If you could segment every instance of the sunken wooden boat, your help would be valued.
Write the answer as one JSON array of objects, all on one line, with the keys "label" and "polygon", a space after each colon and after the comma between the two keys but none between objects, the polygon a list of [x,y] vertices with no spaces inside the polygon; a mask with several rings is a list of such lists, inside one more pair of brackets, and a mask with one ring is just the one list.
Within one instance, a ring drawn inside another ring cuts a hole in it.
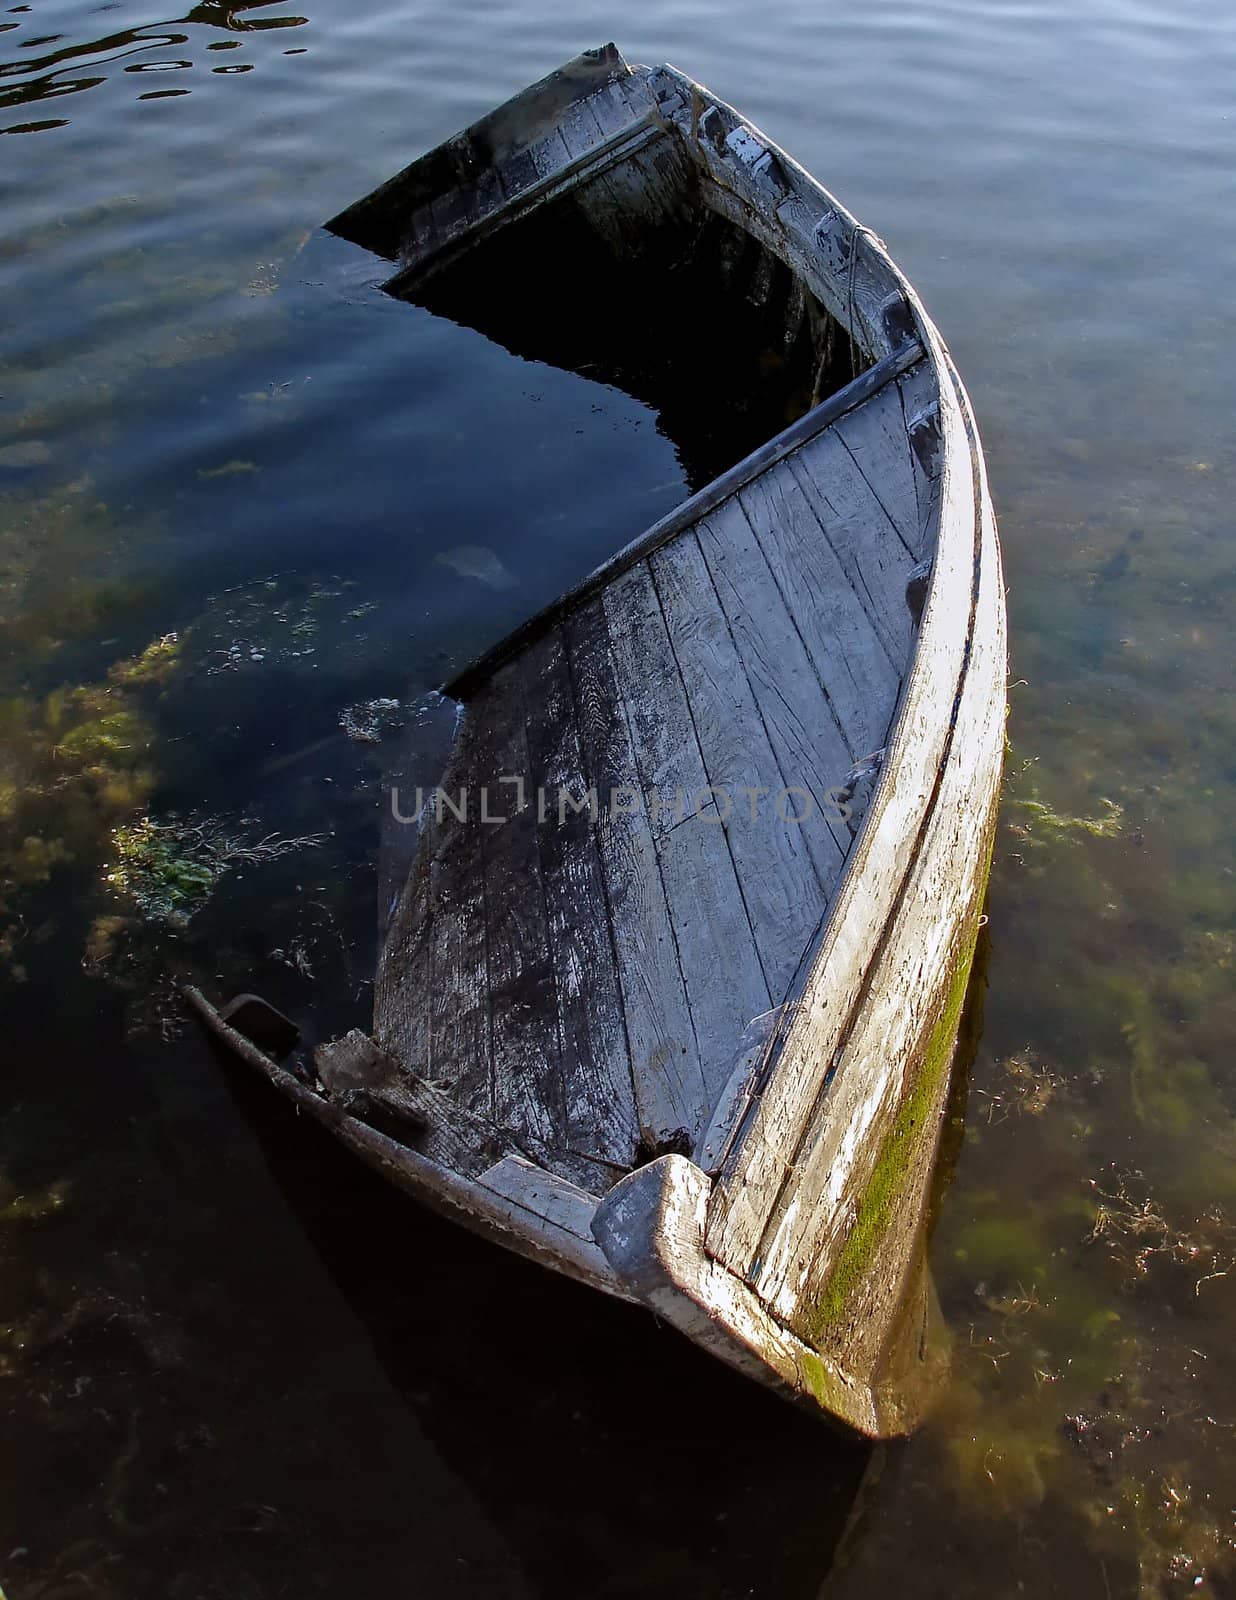
[{"label": "sunken wooden boat", "polygon": [[376,982],[373,1028],[319,1048],[309,1075],[286,1072],[199,999],[217,1030],[366,1161],[437,1208],[530,1258],[652,1311],[723,1360],[872,1437],[912,1427],[937,1364],[923,1234],[957,1031],[984,900],[1004,740],[1005,628],[1000,559],[980,445],[966,395],[935,326],[879,239],[753,125],[673,67],[630,67],[613,46],[580,55],[335,218],[332,231],[393,261],[389,290],[487,329],[534,221],[554,207],[586,246],[647,275],[696,241],[733,296],[755,305],[812,380],[796,416],[444,687],[450,750],[415,808],[416,849],[396,891]]}]

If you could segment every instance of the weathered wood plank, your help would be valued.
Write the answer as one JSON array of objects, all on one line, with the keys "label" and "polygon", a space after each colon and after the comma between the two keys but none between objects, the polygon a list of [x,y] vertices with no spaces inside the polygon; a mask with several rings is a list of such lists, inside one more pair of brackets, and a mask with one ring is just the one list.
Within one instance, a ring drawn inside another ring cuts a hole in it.
[{"label": "weathered wood plank", "polygon": [[[437,898],[459,868],[459,850],[464,847],[433,800],[438,785],[448,793],[457,788],[474,757],[474,725],[466,716],[460,724],[455,704],[442,698],[429,710],[422,761],[420,748],[405,750],[407,770],[399,774],[400,786],[389,802],[393,809],[397,799],[400,819],[419,815],[419,821],[383,819],[387,832],[413,830],[418,841],[405,882],[393,908],[375,976],[374,1031],[381,1046],[414,1070],[428,1074],[435,1017],[440,1029],[448,1015],[462,1013],[469,1005],[485,1007],[486,984],[483,957],[465,967],[459,948],[447,960],[443,948],[450,918],[444,924]],[[458,1055],[451,1076],[466,1102],[489,1109],[489,1055],[487,1039]],[[442,866],[437,860],[445,851],[448,859]]]},{"label": "weathered wood plank", "polygon": [[535,165],[538,177],[543,181],[552,178],[572,163],[573,159],[560,127],[550,130],[546,135],[529,146],[529,152]]},{"label": "weathered wood plank", "polygon": [[[544,892],[538,867],[535,808],[507,800],[513,789],[498,780],[527,774],[525,712],[518,666],[513,663],[496,676],[472,711],[477,731],[477,757],[468,775],[471,781],[467,800],[481,838],[492,1083],[492,1118],[549,1145],[560,1144],[564,1107],[554,974]],[[484,821],[479,806],[487,793],[486,812],[501,821]]]},{"label": "weathered wood plank", "polygon": [[803,488],[791,471],[780,470],[765,475],[740,491],[738,501],[748,519],[809,658],[816,677],[825,692],[852,761],[884,745],[907,663],[894,662],[838,559]]},{"label": "weathered wood plank", "polygon": [[592,1230],[618,1280],[660,1318],[739,1371],[822,1409],[863,1433],[877,1436],[907,1430],[914,1418],[892,1406],[869,1383],[830,1362],[780,1325],[742,1281],[715,1263],[705,1251],[702,1237],[708,1180],[697,1165],[671,1153],[623,1179],[598,1206]]},{"label": "weathered wood plank", "polygon": [[581,102],[594,117],[603,137],[608,138],[617,135],[647,115],[655,101],[642,75],[633,75],[604,85]]},{"label": "weathered wood plank", "polygon": [[599,1251],[592,1236],[591,1225],[597,1206],[596,1196],[516,1155],[508,1155],[481,1173],[478,1180],[481,1187],[505,1200],[525,1214],[525,1225],[538,1232],[548,1226],[570,1235],[584,1247]]},{"label": "weathered wood plank", "polygon": [[[461,254],[498,228],[504,227],[561,196],[575,192],[601,174],[641,160],[640,152],[648,148],[660,168],[671,158],[664,129],[649,122],[635,124],[573,158],[566,151],[559,128],[511,152],[496,169],[503,202],[483,210],[471,205],[475,220],[441,235],[432,224],[412,231],[401,252],[401,267],[383,286],[386,292],[397,297],[410,297],[428,276],[441,271]],[[660,185],[630,198],[643,201],[642,210],[659,208],[668,203]]]},{"label": "weathered wood plank", "polygon": [[[342,1038],[317,1047],[313,1055],[316,1073],[333,1102],[348,1114],[395,1137],[450,1170],[475,1177],[502,1157],[519,1150],[519,1140],[513,1133],[465,1109],[455,1097],[379,1048],[369,1037],[354,1029]],[[542,1152],[529,1147],[523,1154],[540,1156]]]},{"label": "weathered wood plank", "polygon": [[902,376],[898,383],[904,428],[910,445],[915,489],[918,506],[918,530],[913,552],[918,560],[926,558],[934,547],[940,502],[941,474],[941,436],[938,386],[932,364],[924,363]]},{"label": "weathered wood plank", "polygon": [[710,783],[688,697],[666,627],[658,593],[647,565],[623,574],[604,594],[604,606],[645,809],[649,812],[669,914],[671,918],[709,1103],[723,1086],[735,1047],[751,1018],[767,1010],[772,1002],[726,836],[706,793]]},{"label": "weathered wood plank", "polygon": [[[620,258],[628,247],[632,233],[632,219],[627,208],[629,196],[625,190],[611,181],[609,170],[604,170],[581,182],[573,194],[573,199],[612,251]],[[602,121],[598,111],[599,95],[593,95],[572,106],[562,125],[562,133],[573,159],[581,159],[602,146],[606,139],[619,134],[630,122],[638,119],[623,107],[607,121]]]},{"label": "weathered wood plank", "polygon": [[708,1096],[677,949],[677,937],[666,898],[623,699],[611,653],[611,641],[602,601],[587,603],[564,625],[584,778],[599,794],[594,827],[623,1004],[640,1136],[651,1149],[682,1130],[694,1131],[707,1113]]},{"label": "weathered wood plank", "polygon": [[[813,862],[824,897],[831,892],[852,839],[830,791],[842,785],[853,761],[830,702],[761,546],[738,500],[733,500],[697,526],[696,537],[785,784],[810,796],[811,814],[797,830]],[[808,809],[805,797],[795,797],[794,811]],[[776,806],[764,826],[776,825]],[[775,468],[770,477],[790,476]]]},{"label": "weathered wood plank", "polygon": [[830,430],[794,456],[789,466],[804,491],[822,529],[893,664],[902,665],[909,660],[915,632],[904,592],[915,562],[888,521],[886,513],[839,439]]},{"label": "weathered wood plank", "polygon": [[514,150],[524,147],[556,122],[566,107],[609,82],[631,76],[618,50],[609,44],[601,49],[584,53],[517,94],[461,132],[420,157],[368,195],[342,211],[326,225],[333,232],[382,255],[395,256],[410,213],[436,195],[468,183],[480,169],[500,166]]},{"label": "weathered wood plank", "polygon": [[709,1253],[744,1277],[751,1269],[769,1216],[785,1186],[805,1127],[828,1080],[842,1028],[860,996],[890,913],[917,849],[920,832],[936,787],[963,665],[972,610],[976,546],[976,511],[968,440],[956,394],[941,394],[946,447],[940,539],[921,634],[881,777],[806,981],[785,1013],[765,1084],[742,1125],[712,1195],[708,1229]]},{"label": "weathered wood plank", "polygon": [[[474,825],[453,824],[447,816],[438,832],[441,842],[429,862],[430,937],[428,1047],[423,1070],[427,1078],[452,1090],[461,1105],[480,1115],[493,1112],[488,980],[480,829]],[[400,1055],[411,1066],[416,1059]]]},{"label": "weathered wood plank", "polygon": [[835,431],[914,563],[920,543],[918,495],[914,472],[914,459],[907,436],[900,387],[891,384],[883,394],[839,419]]},{"label": "weathered wood plank", "polygon": [[561,637],[555,632],[536,642],[521,662],[527,720],[528,783],[535,792],[539,870],[545,896],[562,1053],[563,1135],[568,1149],[594,1160],[597,1181],[606,1188],[614,1168],[632,1164],[639,1137],[629,1049],[604,885],[590,806],[578,812],[561,798],[567,795],[587,802],[589,786],[585,781],[568,666]]},{"label": "weathered wood plank", "polygon": [[[732,857],[740,891],[773,1005],[781,1001],[805,945],[819,924],[835,869],[835,844],[819,812],[794,823],[799,774],[782,769],[696,537],[691,535],[658,550],[650,562],[673,654],[682,677],[708,786],[715,790],[720,811],[720,827]],[[733,1035],[726,1053],[726,1066],[735,1041]]]},{"label": "weathered wood plank", "polygon": [[[415,1070],[425,1070],[429,1054],[429,1018],[432,989],[432,921],[429,882],[430,848],[423,838],[421,852],[415,860],[379,956],[374,995],[374,1034],[380,1045]],[[487,1080],[488,1061],[486,1052],[483,1069]]]},{"label": "weathered wood plank", "polygon": [[994,813],[1004,721],[1005,648],[999,601],[1001,580],[990,516],[986,517],[974,631],[940,787],[894,919],[859,1007],[836,1044],[831,1087],[819,1100],[800,1141],[792,1176],[770,1217],[756,1253],[760,1264],[753,1286],[769,1306],[801,1331],[815,1326],[817,1303],[855,1222],[887,1132],[920,1073],[928,1066],[921,1053],[943,1009],[961,944],[970,937],[981,907],[990,823]]}]

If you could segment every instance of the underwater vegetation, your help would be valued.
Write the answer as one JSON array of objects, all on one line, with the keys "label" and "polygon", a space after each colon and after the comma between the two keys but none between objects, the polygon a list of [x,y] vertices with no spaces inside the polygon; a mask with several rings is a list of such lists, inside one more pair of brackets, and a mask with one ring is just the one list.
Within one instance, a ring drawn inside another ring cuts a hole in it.
[{"label": "underwater vegetation", "polygon": [[116,826],[111,833],[111,858],[105,867],[104,880],[117,897],[146,925],[182,929],[207,900],[222,877],[241,865],[254,865],[321,844],[321,834],[290,838],[272,834],[252,839],[220,820],[168,817],[159,823],[144,815],[133,822]]},{"label": "underwater vegetation", "polygon": [[[1096,760],[1090,743],[1073,751],[1073,769],[1010,755],[990,906],[994,945],[1018,952],[1019,974],[1005,970],[998,1022],[978,1056],[956,1124],[962,1149],[933,1244],[934,1271],[953,1342],[953,1376],[939,1408],[920,1435],[888,1456],[871,1515],[851,1542],[834,1590],[840,1598],[911,1580],[902,1550],[926,1547],[944,1516],[965,1559],[949,1581],[952,1596],[1053,1592],[1067,1569],[1070,1591],[1156,1600],[1175,1594],[1226,1596],[1236,1575],[1236,1515],[1230,1493],[1236,1415],[1228,1352],[1236,1311],[1236,1089],[1231,1072],[1236,960],[1231,843],[1197,804],[1195,767],[1220,770],[1223,741],[1232,741],[1231,711],[1210,709],[1200,726],[1172,730],[1172,745],[1189,753],[1188,766]],[[1203,893],[1189,896],[1193,853],[1204,851]],[[1009,1580],[1009,1549],[1017,1549],[1016,1582]]]},{"label": "underwater vegetation", "polygon": [[[17,952],[38,931],[32,925],[39,889],[48,884],[54,872],[75,869],[89,874],[97,869],[110,829],[136,814],[149,798],[155,784],[152,756],[154,734],[149,712],[136,686],[109,681],[61,687],[40,698],[12,695],[0,701],[0,966],[11,978],[24,976]],[[122,677],[135,663],[119,663]]]}]

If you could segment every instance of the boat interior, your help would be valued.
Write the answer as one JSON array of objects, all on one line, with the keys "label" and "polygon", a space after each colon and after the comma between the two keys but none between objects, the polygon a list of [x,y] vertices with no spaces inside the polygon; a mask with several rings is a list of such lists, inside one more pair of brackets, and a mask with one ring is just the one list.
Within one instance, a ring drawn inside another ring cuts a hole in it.
[{"label": "boat interior", "polygon": [[683,464],[692,496],[561,598],[445,686],[446,744],[433,769],[408,775],[403,793],[422,787],[410,868],[395,886],[376,988],[372,1051],[320,1055],[322,1084],[357,1114],[460,1174],[482,1175],[513,1155],[594,1198],[655,1157],[674,1151],[715,1172],[739,1133],[744,1107],[775,1054],[779,1019],[819,941],[860,829],[914,654],[939,512],[938,379],[903,288],[861,230],[804,173],[723,105],[671,70],[634,68],[602,50],[536,86],[336,218],[331,229],[393,262],[388,291],[474,328],[518,354],[597,378],[653,405]]}]

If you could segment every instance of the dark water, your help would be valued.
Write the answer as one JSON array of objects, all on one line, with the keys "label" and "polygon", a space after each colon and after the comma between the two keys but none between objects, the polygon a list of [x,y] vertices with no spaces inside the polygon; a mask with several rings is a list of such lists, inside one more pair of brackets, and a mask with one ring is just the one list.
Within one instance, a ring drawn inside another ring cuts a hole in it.
[{"label": "dark water", "polygon": [[[170,21],[150,6],[34,2],[0,17],[0,282],[5,310],[0,373],[0,924],[4,1113],[0,1137],[0,1579],[9,1598],[377,1595],[1155,1596],[1234,1593],[1236,1209],[1232,638],[1236,15],[1210,0],[959,0],[941,5],[479,8],[203,4]],[[985,1017],[934,1261],[956,1343],[953,1382],[937,1416],[909,1445],[875,1453],[837,1438],[711,1364],[646,1318],[501,1256],[401,1201],[173,1026],[164,967],[265,990],[325,1035],[367,1016],[380,749],[341,732],[344,707],[415,696],[683,495],[684,470],[648,408],[580,378],[513,361],[479,336],[376,295],[377,264],[313,230],[422,149],[582,47],[615,34],[633,59],[674,61],[744,108],[884,236],[923,292],[969,383],[983,428],[1004,537],[1014,661],[1009,782],[992,892]],[[185,927],[141,928],[109,872],[174,892]],[[314,841],[276,855],[268,835]]]}]

